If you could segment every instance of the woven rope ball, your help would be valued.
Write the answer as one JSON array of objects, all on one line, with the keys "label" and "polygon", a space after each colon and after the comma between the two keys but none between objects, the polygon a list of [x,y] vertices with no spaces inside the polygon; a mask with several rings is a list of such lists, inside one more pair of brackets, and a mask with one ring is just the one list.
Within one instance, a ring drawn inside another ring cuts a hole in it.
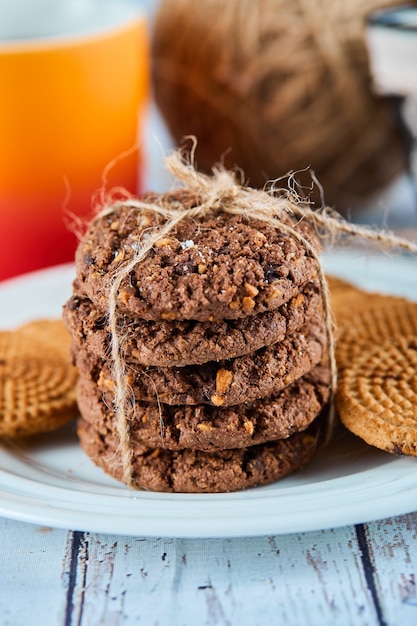
[{"label": "woven rope ball", "polygon": [[[369,60],[365,37],[365,17],[374,9],[396,4],[385,0],[162,0],[155,20],[152,47],[153,77],[155,99],[175,142],[180,145],[185,135],[197,136],[196,164],[203,171],[210,171],[213,164],[221,160],[228,167],[240,166],[250,186],[262,187],[267,180],[311,167],[324,190],[325,201],[340,210],[354,206],[385,186],[406,167],[407,159],[406,142],[397,126],[392,102],[372,94]],[[311,172],[300,171],[296,177],[307,190],[311,185]],[[317,189],[316,201],[321,204]]]}]

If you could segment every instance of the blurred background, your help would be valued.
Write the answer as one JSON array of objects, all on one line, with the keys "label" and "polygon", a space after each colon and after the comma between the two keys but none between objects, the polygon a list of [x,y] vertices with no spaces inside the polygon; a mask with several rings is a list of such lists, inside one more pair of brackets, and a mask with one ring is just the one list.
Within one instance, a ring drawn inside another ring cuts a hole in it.
[{"label": "blurred background", "polygon": [[[181,144],[182,137],[192,134],[198,136],[197,165],[208,172],[213,163],[222,159],[228,167],[241,167],[250,185],[260,186],[291,171],[299,171],[300,188],[319,206],[323,200],[351,220],[397,230],[417,226],[417,199],[414,143],[417,126],[417,31],[415,6],[387,0],[343,3],[338,0],[321,0],[308,3],[279,0],[228,0],[202,0],[197,4],[189,0],[143,0],[142,5],[148,15],[151,27],[151,55],[152,101],[146,139],[150,159],[148,183],[163,189],[167,183],[160,170],[160,149],[155,151],[155,136],[164,148]],[[323,188],[310,191],[312,170]]]},{"label": "blurred background", "polygon": [[[173,183],[164,168],[164,156],[173,148],[184,145],[184,138],[193,134],[197,139],[196,166],[207,173],[217,161],[243,172],[245,183],[259,188],[295,172],[298,192],[318,207],[330,205],[350,220],[401,231],[417,227],[416,157],[417,109],[417,2],[405,5],[395,0],[184,0],[130,0],[145,16],[149,39],[149,53],[141,47],[143,79],[148,78],[147,103],[138,110],[140,187],[131,184],[128,191],[165,190]],[[67,250],[48,230],[50,219],[41,226],[47,245],[33,238],[39,224],[32,211],[32,220],[25,218],[27,240],[20,247],[31,252],[18,267],[13,239],[3,222],[0,263],[4,277],[73,258],[76,237]],[[35,139],[36,121],[18,147],[15,166],[10,160],[4,141],[0,141],[0,154],[24,189],[24,152]],[[104,180],[109,172],[116,173],[120,155],[128,146],[125,141],[123,149],[114,149],[101,168]],[[87,167],[95,146],[88,147],[88,127],[85,146],[72,146],[74,161],[85,161]],[[17,0],[38,7],[37,20],[48,24],[47,0]],[[110,122],[103,126],[102,138],[115,133],[124,115],[117,114],[114,128]],[[45,98],[54,98],[60,90],[45,77]],[[43,68],[37,73],[27,93],[38,94]],[[6,193],[0,210],[14,220],[18,212],[9,210]],[[67,199],[58,201],[55,213],[62,222]],[[49,163],[55,161],[60,142],[71,142],[71,132],[68,139],[58,138]],[[131,74],[110,93],[123,92],[125,84],[136,77]],[[0,62],[8,57],[0,32]],[[78,95],[72,91],[67,98],[75,112]],[[124,187],[123,177],[113,176],[112,185]],[[0,11],[11,6],[13,0],[0,0]],[[97,82],[97,74],[89,68],[91,86]],[[104,96],[97,110],[99,114],[110,96]],[[95,0],[104,10],[110,0]],[[3,117],[3,128],[7,131],[11,121]],[[34,250],[48,250],[36,260]],[[13,73],[13,85],[18,85],[19,74]],[[6,90],[0,68],[0,89]],[[118,72],[129,69],[122,60]],[[53,6],[57,9],[64,0],[56,0]],[[75,202],[74,185],[68,184]],[[84,0],[73,0],[80,9]],[[96,192],[94,202],[104,200]],[[51,125],[46,114],[45,129]],[[117,56],[113,59],[117,74]]]}]

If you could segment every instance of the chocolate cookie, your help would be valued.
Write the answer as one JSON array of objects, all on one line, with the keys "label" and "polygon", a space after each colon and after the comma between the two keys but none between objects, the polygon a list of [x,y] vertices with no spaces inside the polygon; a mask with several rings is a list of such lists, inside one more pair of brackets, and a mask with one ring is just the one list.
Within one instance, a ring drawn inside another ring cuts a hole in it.
[{"label": "chocolate cookie", "polygon": [[[133,455],[132,464],[132,474],[134,485],[138,488],[166,492],[187,492],[196,493],[227,492],[267,484],[282,478],[300,469],[310,461],[316,449],[318,440],[316,428],[309,432],[297,433],[286,439],[241,449],[223,450],[210,453],[188,449],[179,451],[170,451],[159,448],[150,448],[139,442],[132,442]],[[94,463],[116,479],[121,480],[123,471],[117,437],[110,430],[105,433],[99,431],[85,420],[80,419],[78,423],[78,434],[82,448]]]},{"label": "chocolate cookie", "polygon": [[[210,404],[216,406],[230,406],[268,396],[282,389],[308,372],[322,360],[325,342],[325,332],[323,322],[317,317],[313,323],[289,336],[282,341],[241,357],[217,362],[213,361],[200,365],[166,368],[145,367],[131,362],[128,355],[126,361],[127,382],[135,400],[151,402],[158,401],[172,405]],[[75,353],[75,362],[81,375],[86,376],[95,382],[100,390],[115,390],[115,384],[110,361],[101,359],[79,348]]]},{"label": "chocolate cookie", "polygon": [[[206,451],[246,447],[274,440],[286,438],[296,432],[305,430],[321,411],[329,396],[329,380],[328,369],[318,365],[313,371],[284,389],[279,393],[257,401],[224,408],[211,407],[206,405],[188,406],[172,406],[164,404],[137,402],[128,407],[127,412],[130,428],[130,435],[133,441],[141,441],[154,448],[161,447],[172,450],[188,448]],[[80,377],[77,389],[78,405],[82,416],[100,432],[115,431],[113,403],[113,394],[109,392],[101,393],[93,383],[86,378]]]},{"label": "chocolate cookie", "polygon": [[[135,265],[121,284],[117,294],[118,311],[145,319],[162,320],[191,319],[201,321],[236,319],[276,309],[297,293],[303,285],[317,276],[317,263],[306,251],[304,246],[293,237],[261,221],[249,221],[243,217],[220,212],[200,222],[194,219],[181,222],[166,236],[158,240],[143,260]],[[124,206],[93,221],[77,249],[76,258],[77,277],[83,291],[100,310],[108,310],[110,288],[116,273],[133,258],[153,229],[162,223],[162,217],[149,211]],[[200,199],[186,190],[150,196],[149,201],[163,208],[190,208],[199,204]],[[310,226],[304,222],[296,222],[289,214],[286,219],[297,232],[305,236],[319,250],[320,246]]]},{"label": "chocolate cookie", "polygon": [[[123,352],[129,355],[130,360],[147,366],[170,367],[204,363],[208,360],[217,361],[228,358],[238,357],[283,340],[287,333],[291,333],[305,325],[308,319],[317,314],[320,300],[317,283],[308,283],[303,290],[275,311],[267,312],[237,320],[226,320],[215,322],[199,322],[191,320],[165,321],[158,322],[143,320],[124,315],[119,320],[121,344]],[[111,335],[107,317],[97,310],[87,296],[76,293],[64,305],[64,320],[75,343],[86,350],[103,358],[107,358],[111,350]]]}]

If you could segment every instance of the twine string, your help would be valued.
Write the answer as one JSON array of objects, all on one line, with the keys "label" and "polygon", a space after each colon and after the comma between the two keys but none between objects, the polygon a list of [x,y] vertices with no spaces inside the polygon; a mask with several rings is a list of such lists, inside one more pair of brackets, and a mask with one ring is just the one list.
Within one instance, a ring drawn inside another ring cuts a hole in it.
[{"label": "twine string", "polygon": [[[407,151],[398,132],[388,99],[379,97],[371,90],[370,61],[365,32],[366,18],[372,10],[401,4],[401,0],[352,0],[346,3],[335,0],[230,0],[222,3],[222,10],[218,12],[219,2],[186,0],[163,0],[155,17],[152,51],[155,97],[176,141],[181,143],[185,131],[204,136],[211,132],[210,140],[199,147],[200,168],[210,171],[213,160],[233,146],[229,163],[238,161],[255,186],[263,185],[267,177],[312,163],[331,201],[347,209],[375,192],[401,172],[407,164]],[[181,95],[182,109],[175,112],[171,102]]]},{"label": "twine string", "polygon": [[[202,220],[206,215],[221,212],[244,216],[248,219],[261,221],[291,236],[304,247],[306,254],[316,260],[327,340],[327,350],[330,374],[331,405],[337,382],[337,368],[335,354],[335,334],[328,287],[322,263],[319,254],[307,238],[294,227],[294,217],[313,226],[321,238],[335,238],[342,235],[347,235],[381,245],[385,248],[398,248],[417,254],[417,244],[384,231],[375,231],[369,228],[349,223],[326,207],[316,211],[301,200],[292,189],[266,191],[243,187],[237,183],[234,174],[221,167],[214,168],[212,177],[196,171],[191,161],[186,159],[184,153],[176,151],[166,159],[166,165],[175,178],[193,191],[200,200],[199,205],[189,208],[169,207],[136,199],[131,199],[106,206],[95,219],[115,213],[123,207],[155,213],[165,220],[164,224],[149,231],[133,257],[119,267],[113,276],[109,296],[109,324],[111,332],[111,357],[116,385],[114,408],[123,471],[122,482],[134,488],[132,473],[132,448],[130,438],[130,427],[126,409],[129,396],[129,390],[126,373],[126,365],[118,321],[118,296],[121,285],[136,265],[140,264],[157,242],[166,236],[184,220]],[[325,444],[330,440],[334,426],[334,410],[330,409],[327,418]]]}]

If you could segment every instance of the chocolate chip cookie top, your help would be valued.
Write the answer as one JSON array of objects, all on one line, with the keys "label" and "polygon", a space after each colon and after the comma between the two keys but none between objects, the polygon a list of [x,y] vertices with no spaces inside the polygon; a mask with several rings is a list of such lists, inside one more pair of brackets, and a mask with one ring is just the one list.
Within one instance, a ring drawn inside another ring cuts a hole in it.
[{"label": "chocolate chip cookie top", "polygon": [[[291,235],[280,231],[260,220],[249,221],[242,216],[219,212],[201,220],[184,219],[164,237],[158,240],[144,258],[133,267],[121,284],[117,294],[118,310],[149,320],[176,320],[183,319],[205,321],[235,319],[276,309],[299,291],[301,286],[317,275],[317,263],[306,251],[304,246]],[[163,218],[149,210],[123,206],[116,211],[99,217],[92,222],[76,253],[77,278],[82,289],[100,310],[108,311],[110,287],[116,273],[133,258],[155,227],[162,226]],[[163,207],[186,209],[198,205],[200,199],[185,189],[162,195],[152,195],[144,199]],[[285,219],[319,251],[319,244],[310,226],[303,222],[297,222],[289,216]]]}]

